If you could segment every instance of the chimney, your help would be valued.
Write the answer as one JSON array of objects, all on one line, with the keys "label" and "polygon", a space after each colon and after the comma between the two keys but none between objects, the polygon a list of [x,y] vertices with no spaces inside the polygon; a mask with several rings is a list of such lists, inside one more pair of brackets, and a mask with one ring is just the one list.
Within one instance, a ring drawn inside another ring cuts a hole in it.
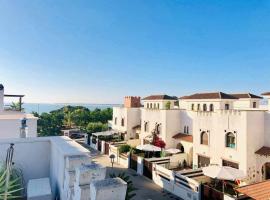
[{"label": "chimney", "polygon": [[270,92],[267,92],[260,94],[265,97],[268,101],[268,111],[270,111]]},{"label": "chimney", "polygon": [[1,83],[0,85],[0,112],[3,112],[4,110],[4,87]]},{"label": "chimney", "polygon": [[141,99],[140,97],[132,96],[126,96],[124,99],[124,107],[127,108],[137,108],[141,107]]}]

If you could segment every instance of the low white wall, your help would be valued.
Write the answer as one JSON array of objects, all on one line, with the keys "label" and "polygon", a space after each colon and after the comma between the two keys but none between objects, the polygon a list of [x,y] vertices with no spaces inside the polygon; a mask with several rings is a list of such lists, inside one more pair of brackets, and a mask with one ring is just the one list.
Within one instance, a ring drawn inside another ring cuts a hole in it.
[{"label": "low white wall", "polygon": [[10,143],[14,143],[14,155],[13,159],[15,166],[19,168],[23,171],[23,175],[26,183],[30,180],[28,179],[49,177],[50,173],[50,150],[51,152],[50,144],[50,140],[42,138],[41,139],[37,138],[36,139],[32,138],[28,138],[24,139],[5,139],[0,140],[0,162],[4,162],[6,158],[7,149],[10,147]]},{"label": "low white wall", "polygon": [[184,176],[180,176],[181,178],[182,179],[177,178],[174,171],[170,170],[167,169],[160,165],[156,164],[154,164],[152,178],[153,176],[153,181],[158,185],[168,191],[183,199],[188,200],[199,200],[200,198],[200,193],[199,188],[200,184],[195,181],[194,180]]},{"label": "low white wall", "polygon": [[37,138],[31,138],[9,139],[4,139],[0,140],[0,161],[5,161],[6,153],[10,143],[14,143],[14,156],[13,160],[16,166],[22,170],[26,185],[30,178],[31,179],[35,179],[39,178],[50,177],[53,195],[54,197],[59,195],[62,197],[64,186],[65,158],[69,156],[84,155],[89,155],[89,151],[74,141],[67,137],[41,137]]}]

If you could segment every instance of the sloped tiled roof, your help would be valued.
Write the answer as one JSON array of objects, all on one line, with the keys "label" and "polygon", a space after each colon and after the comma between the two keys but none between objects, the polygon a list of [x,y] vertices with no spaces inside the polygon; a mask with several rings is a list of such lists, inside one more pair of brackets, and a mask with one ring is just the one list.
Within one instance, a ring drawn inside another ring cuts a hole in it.
[{"label": "sloped tiled roof", "polygon": [[180,99],[238,99],[238,98],[229,94],[228,94],[221,92],[213,92],[211,93],[196,93],[192,95],[188,96],[180,97]]},{"label": "sloped tiled roof", "polygon": [[165,95],[152,95],[148,96],[142,99],[145,100],[177,100],[177,97],[173,96]]},{"label": "sloped tiled roof", "polygon": [[262,97],[249,93],[241,93],[237,94],[229,94],[240,99],[243,98],[249,98],[262,99]]},{"label": "sloped tiled roof", "polygon": [[237,188],[236,191],[249,197],[253,199],[260,200],[265,200],[270,199],[270,180],[265,180],[267,181],[264,181],[256,183],[241,187]]},{"label": "sloped tiled roof", "polygon": [[171,138],[178,139],[188,142],[191,142],[192,144],[193,140],[193,136],[192,135],[188,135],[183,133],[179,133],[175,135]]},{"label": "sloped tiled roof", "polygon": [[270,147],[262,146],[264,147],[262,147],[258,150],[254,153],[256,154],[266,156],[270,156]]},{"label": "sloped tiled roof", "polygon": [[261,95],[270,95],[270,92],[264,92],[266,93],[262,93]]}]

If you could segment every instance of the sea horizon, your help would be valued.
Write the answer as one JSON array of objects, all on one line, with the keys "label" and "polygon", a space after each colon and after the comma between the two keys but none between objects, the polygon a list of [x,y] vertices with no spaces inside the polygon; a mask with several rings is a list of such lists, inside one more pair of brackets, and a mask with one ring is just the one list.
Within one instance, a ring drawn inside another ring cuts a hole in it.
[{"label": "sea horizon", "polygon": [[[122,104],[108,104],[90,103],[23,103],[22,107],[23,107],[25,112],[28,113],[36,112],[40,114],[45,112],[48,113],[54,110],[56,110],[61,108],[64,106],[69,106],[67,105],[74,106],[83,106],[89,109],[89,110],[93,110],[97,108],[101,109],[112,108],[113,106],[117,106]],[[7,105],[9,105],[8,103]]]}]

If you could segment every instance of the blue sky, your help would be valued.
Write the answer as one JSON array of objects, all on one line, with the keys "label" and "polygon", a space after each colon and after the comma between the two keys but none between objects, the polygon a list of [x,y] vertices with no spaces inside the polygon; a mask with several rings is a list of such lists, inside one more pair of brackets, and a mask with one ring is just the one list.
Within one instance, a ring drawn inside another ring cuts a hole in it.
[{"label": "blue sky", "polygon": [[6,93],[18,93],[26,94],[25,102],[50,102],[117,103],[121,103],[123,96],[130,95],[169,94],[179,96],[201,91],[248,92],[259,93],[270,90],[270,1],[266,0],[223,0],[212,1],[204,0],[199,1],[183,0],[136,0],[132,1],[122,0],[99,0],[93,1],[55,0],[0,0],[0,81],[5,85]]}]

